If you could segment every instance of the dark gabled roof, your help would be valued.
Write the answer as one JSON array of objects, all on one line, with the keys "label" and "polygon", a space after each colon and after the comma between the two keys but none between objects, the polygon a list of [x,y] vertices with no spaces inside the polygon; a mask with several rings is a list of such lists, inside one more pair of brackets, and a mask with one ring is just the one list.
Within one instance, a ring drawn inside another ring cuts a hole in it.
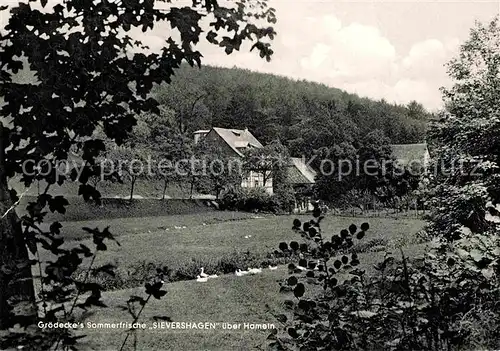
[{"label": "dark gabled roof", "polygon": [[416,144],[395,144],[391,145],[392,152],[397,161],[402,164],[407,164],[413,161],[417,161],[423,164],[425,160],[428,155],[428,149],[426,143],[420,143]]},{"label": "dark gabled roof", "polygon": [[302,158],[295,158],[291,157],[290,160],[290,164],[287,170],[287,180],[289,184],[314,184],[315,182],[316,172],[310,167],[306,164]]},{"label": "dark gabled roof", "polygon": [[240,156],[243,156],[242,150],[250,147],[257,148],[261,148],[264,146],[246,129],[244,130],[213,127],[212,129]]}]

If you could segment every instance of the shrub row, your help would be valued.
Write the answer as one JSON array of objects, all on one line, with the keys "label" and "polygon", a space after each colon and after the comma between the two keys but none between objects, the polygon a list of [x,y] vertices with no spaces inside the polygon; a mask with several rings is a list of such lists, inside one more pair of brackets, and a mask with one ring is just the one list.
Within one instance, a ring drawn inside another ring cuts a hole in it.
[{"label": "shrub row", "polygon": [[252,212],[285,213],[291,213],[295,205],[295,198],[292,190],[284,189],[280,189],[271,195],[262,188],[253,188],[247,189],[241,188],[239,189],[233,189],[226,192],[222,195],[219,201],[219,207],[223,210],[232,210]]},{"label": "shrub row", "polygon": [[[270,265],[281,265],[288,264],[297,260],[296,255],[289,256],[283,255],[281,251],[277,250],[266,255],[255,255],[247,251],[242,253],[235,252],[215,260],[204,261],[195,259],[175,270],[169,269],[169,282],[185,281],[195,279],[200,272],[200,268],[204,267],[206,272],[213,274],[232,274],[238,269],[245,270],[252,267],[261,267],[266,268]],[[105,291],[133,288],[143,285],[145,281],[153,279],[157,274],[158,265],[152,262],[142,261],[134,265],[115,270],[113,275],[97,268],[97,272],[89,277],[90,282],[100,284]],[[361,253],[379,251],[378,247],[389,245],[387,239],[372,239],[365,243],[358,243],[352,248],[353,252]],[[83,280],[86,270],[82,269],[77,271],[77,276],[79,280]]]},{"label": "shrub row", "polygon": [[[286,264],[297,257],[285,257],[277,252],[264,255],[255,255],[247,251],[242,253],[235,252],[217,259],[205,261],[195,259],[176,269],[169,269],[168,282],[173,282],[190,280],[195,279],[200,272],[200,268],[204,266],[205,272],[211,274],[232,274],[238,269],[245,270],[249,268],[266,268],[270,265]],[[140,286],[154,278],[157,274],[158,265],[152,262],[143,261],[136,264],[117,268],[110,274],[109,270],[104,270],[99,267],[95,267],[95,272],[90,275],[88,281],[91,283],[96,283],[100,285],[104,291],[116,290],[132,288]],[[86,274],[86,269],[81,268],[75,274],[77,280],[83,281]]]},{"label": "shrub row", "polygon": [[[68,198],[69,204],[66,208],[66,213],[64,214],[49,212],[45,218],[48,221],[83,221],[122,218],[163,216],[168,215],[178,215],[212,211],[214,209],[210,201],[197,199],[135,199],[131,201],[127,199],[113,198],[103,198],[101,207],[93,202],[86,202],[82,198],[74,197]],[[28,196],[24,196],[17,208],[19,216],[27,214],[26,208],[27,203],[36,201],[36,197]]]}]

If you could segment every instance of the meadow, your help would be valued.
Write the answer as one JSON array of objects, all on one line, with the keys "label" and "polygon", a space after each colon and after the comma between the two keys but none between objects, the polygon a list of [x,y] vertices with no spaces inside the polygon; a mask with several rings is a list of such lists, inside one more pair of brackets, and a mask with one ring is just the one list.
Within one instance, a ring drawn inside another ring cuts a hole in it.
[{"label": "meadow", "polygon": [[[82,243],[92,248],[92,240],[82,234],[81,226],[102,228],[106,226],[115,234],[120,246],[110,242],[107,251],[98,253],[95,265],[114,264],[118,271],[117,277],[129,277],[140,267],[168,266],[172,270],[182,271],[188,267],[185,278],[196,274],[202,265],[210,273],[216,273],[220,276],[205,283],[200,283],[193,280],[170,282],[166,284],[167,295],[160,300],[151,299],[144,309],[141,320],[148,324],[148,329],[137,331],[137,350],[252,350],[264,345],[269,330],[226,330],[219,327],[213,330],[181,330],[149,329],[153,324],[155,316],[168,316],[172,321],[197,322],[272,323],[279,327],[275,315],[283,312],[282,304],[287,295],[279,292],[279,281],[287,277],[286,265],[274,270],[265,269],[259,275],[239,277],[233,274],[221,275],[217,268],[223,260],[235,260],[244,269],[246,265],[261,265],[265,267],[267,255],[277,249],[280,242],[295,240],[301,242],[300,236],[291,230],[293,218],[309,219],[309,216],[288,216],[258,215],[236,212],[208,211],[203,213],[152,217],[70,222],[64,222],[64,234],[68,240],[67,245],[77,245]],[[424,252],[425,244],[420,244],[415,235],[426,223],[422,220],[403,218],[359,218],[327,216],[323,223],[323,231],[328,236],[337,234],[352,223],[370,222],[371,228],[363,242],[375,245],[367,245],[360,254],[361,266],[369,269],[383,257],[384,251],[402,248],[406,255],[415,256]],[[124,307],[131,294],[145,297],[142,278],[136,276],[118,289],[112,283],[103,296],[104,303],[109,307],[89,312],[85,318],[86,322],[98,323],[129,322],[133,320]],[[126,329],[85,329],[78,332],[89,335],[85,340],[86,349],[103,350],[118,350],[126,333]],[[125,349],[131,349],[134,341],[131,337]]]},{"label": "meadow", "polygon": [[[74,245],[74,241],[92,247],[92,240],[80,228],[85,226],[102,228],[109,226],[120,245],[110,241],[106,251],[99,253],[95,261],[95,266],[110,264],[117,266],[117,277],[141,274],[138,270],[149,270],[156,266],[167,266],[170,270],[185,272],[186,276],[194,278],[199,268],[203,266],[208,273],[217,274],[225,273],[220,270],[221,261],[246,270],[247,265],[267,266],[268,255],[276,250],[280,242],[301,241],[300,236],[291,230],[293,218],[308,220],[309,216],[293,216],[255,215],[238,212],[211,211],[198,214],[137,218],[126,218],[109,220],[87,221],[63,223],[64,234],[69,240],[66,245]],[[408,246],[415,243],[412,235],[424,226],[424,222],[416,219],[374,218],[358,218],[327,216],[322,224],[326,238],[338,233],[353,223],[359,225],[363,222],[369,222],[372,229],[363,241],[363,245],[383,246],[382,249],[398,246]],[[117,286],[120,287],[134,287],[133,283]]]}]

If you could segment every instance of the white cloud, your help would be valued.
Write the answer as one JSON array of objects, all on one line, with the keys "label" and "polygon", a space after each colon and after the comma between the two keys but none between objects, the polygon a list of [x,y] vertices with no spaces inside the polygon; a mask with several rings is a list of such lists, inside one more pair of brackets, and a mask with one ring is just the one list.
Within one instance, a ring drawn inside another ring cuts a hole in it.
[{"label": "white cloud", "polygon": [[393,96],[391,96],[391,86],[379,80],[372,79],[370,80],[359,81],[354,83],[345,83],[338,86],[340,88],[350,92],[355,93],[361,96],[367,96],[377,100],[383,98],[389,101],[393,100]]},{"label": "white cloud", "polygon": [[312,53],[301,61],[303,67],[307,69],[317,69],[327,60],[329,55],[332,51],[330,46],[323,43],[319,43],[314,46]]},{"label": "white cloud", "polygon": [[[203,41],[197,47],[202,53],[204,57],[203,63],[226,67],[238,67],[320,82],[368,97],[376,99],[384,98],[390,102],[406,103],[412,100],[421,101],[427,108],[437,108],[441,106],[439,88],[448,83],[444,65],[457,52],[458,38],[442,39],[432,38],[413,43],[406,52],[402,52],[400,47],[393,42],[375,25],[367,25],[361,21],[344,23],[330,10],[320,12],[318,6],[301,1],[289,7],[289,3],[276,1],[273,5],[277,10],[278,23],[274,26],[278,34],[272,44],[275,55],[270,63],[260,58],[257,52],[249,52],[250,45],[244,45],[241,50],[230,55],[226,55],[223,49]],[[155,31],[146,33],[138,31],[133,35],[155,50],[163,47],[165,37],[178,34],[165,24],[161,24]]]},{"label": "white cloud", "polygon": [[[391,102],[406,103],[412,100],[420,101],[428,108],[435,109],[441,107],[441,95],[438,88],[448,83],[444,65],[456,52],[458,42],[456,38],[439,40],[435,38],[427,39],[412,44],[407,52],[403,52],[375,26],[357,22],[342,22],[332,11],[319,12],[317,5],[305,3],[294,3],[293,7],[284,2],[275,2],[278,21],[274,27],[278,34],[272,44],[275,53],[271,62],[267,62],[259,57],[258,52],[249,52],[250,45],[243,45],[240,51],[227,55],[224,50],[202,40],[197,46],[204,56],[203,63],[225,67],[238,67],[319,82],[364,96],[376,99],[383,98]],[[137,34],[148,44],[155,48],[161,47],[164,35],[172,34],[170,28],[163,26],[146,37],[141,33]]]},{"label": "white cloud", "polygon": [[426,60],[438,57],[444,57],[445,48],[442,42],[436,39],[430,39],[415,44],[412,46],[408,55],[402,62],[406,65],[411,65],[412,63]]},{"label": "white cloud", "polygon": [[420,78],[425,77],[430,78],[438,76],[442,76],[446,73],[443,67],[446,62],[448,57],[448,53],[443,43],[436,39],[430,39],[414,44],[411,48],[408,54],[402,61],[401,70],[402,68],[402,73],[409,77],[415,78],[420,77]]},{"label": "white cloud", "polygon": [[399,54],[389,39],[383,36],[377,28],[357,23],[353,23],[343,26],[340,21],[331,15],[326,15],[319,19],[309,19],[310,23],[315,22],[319,30],[322,41],[318,42],[311,39],[313,43],[309,54],[300,59],[302,77],[308,79],[319,81],[359,95],[377,99],[385,99],[389,101],[404,104],[412,100],[421,101],[427,108],[436,109],[441,107],[441,95],[438,89],[445,84],[447,78],[444,65],[450,58],[456,47],[456,40],[451,40],[444,43],[436,39],[425,40],[414,44],[406,55]]},{"label": "white cloud", "polygon": [[394,84],[385,83],[379,80],[371,80],[361,81],[354,83],[347,83],[338,87],[350,92],[355,93],[361,96],[366,96],[377,100],[384,99],[387,101],[401,104],[405,104],[415,99],[428,108],[433,110],[441,107],[441,100],[439,91],[437,95],[436,92],[427,82],[423,80],[401,79]]},{"label": "white cloud", "polygon": [[395,49],[389,41],[389,40],[382,36],[377,28],[363,25],[358,23],[354,23],[341,29],[338,35],[340,43],[347,47],[352,49],[352,54],[368,55],[372,55],[389,59],[393,59],[395,55]]},{"label": "white cloud", "polygon": [[313,77],[320,75],[338,83],[345,81],[352,81],[360,78],[365,79],[380,78],[391,75],[396,54],[396,50],[390,42],[380,34],[377,28],[356,23],[343,27],[340,22],[331,15],[326,15],[319,21],[315,21],[320,24],[317,30],[326,34],[322,36],[326,41],[315,44],[310,54],[300,61],[306,73],[310,73]]},{"label": "white cloud", "polygon": [[423,80],[407,79],[405,78],[398,81],[394,86],[394,101],[401,103],[407,103],[412,100],[416,100],[420,102],[425,106],[431,109],[438,109],[441,105],[441,100],[439,91],[435,92],[436,87],[430,86],[427,81]]}]

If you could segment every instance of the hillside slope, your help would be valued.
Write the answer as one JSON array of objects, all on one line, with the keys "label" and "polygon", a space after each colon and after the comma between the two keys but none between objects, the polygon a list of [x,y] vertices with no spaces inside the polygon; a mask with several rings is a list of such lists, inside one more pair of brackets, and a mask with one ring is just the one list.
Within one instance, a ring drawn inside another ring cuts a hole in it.
[{"label": "hillside slope", "polygon": [[233,128],[241,128],[248,127],[263,144],[277,138],[287,145],[294,154],[307,153],[322,146],[331,146],[345,141],[354,143],[374,129],[381,129],[392,143],[415,143],[424,141],[426,123],[430,116],[420,104],[414,102],[406,106],[390,104],[384,101],[375,101],[318,83],[292,80],[288,78],[236,68],[231,69],[205,66],[200,69],[185,65],[177,71],[171,85],[160,86],[155,89],[155,96],[162,105],[173,112],[175,122],[180,131],[188,133],[198,129],[204,129],[214,126]]}]

